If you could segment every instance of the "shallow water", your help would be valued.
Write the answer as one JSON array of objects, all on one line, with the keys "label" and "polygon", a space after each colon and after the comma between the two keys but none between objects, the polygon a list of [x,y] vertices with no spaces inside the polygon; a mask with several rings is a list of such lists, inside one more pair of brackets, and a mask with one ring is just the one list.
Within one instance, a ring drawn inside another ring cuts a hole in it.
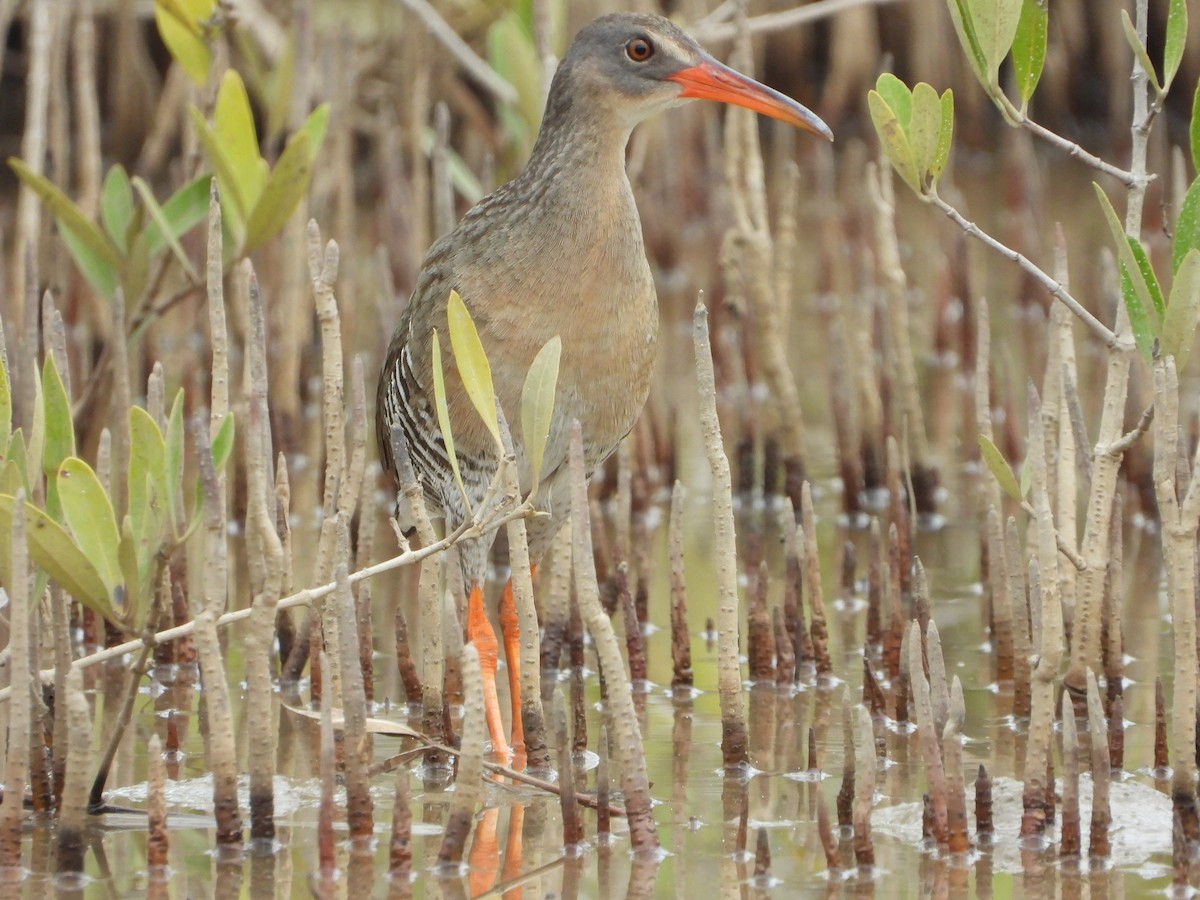
[{"label": "shallow water", "polygon": [[[1057,861],[1055,850],[1019,852],[1014,835],[1019,810],[1018,761],[1024,757],[1024,733],[1003,713],[1009,699],[993,685],[977,583],[972,580],[975,533],[951,507],[945,527],[919,534],[917,552],[928,567],[948,671],[962,680],[967,707],[962,763],[969,787],[981,762],[995,778],[997,843],[964,857],[940,858],[920,840],[920,797],[925,785],[914,736],[893,722],[886,730],[888,763],[879,769],[874,814],[876,870],[828,875],[815,824],[818,794],[834,817],[842,767],[841,684],[818,685],[809,670],[795,691],[762,684],[746,690],[752,778],[728,780],[722,775],[715,647],[694,627],[691,641],[698,694],[690,701],[675,701],[665,687],[671,677],[667,596],[661,575],[654,576],[647,641],[651,683],[637,698],[663,851],[661,862],[632,858],[619,818],[609,847],[595,841],[595,813],[584,812],[589,843],[576,858],[563,856],[558,799],[521,786],[489,788],[485,819],[499,830],[500,870],[490,874],[479,864],[462,878],[433,872],[448,794],[413,778],[415,895],[469,896],[484,885],[521,887],[520,895],[700,897],[720,889],[722,896],[823,896],[834,892],[895,897],[959,892],[1036,895],[1078,893],[1086,881],[1094,895],[1137,896],[1160,891],[1170,884],[1170,805],[1148,771],[1153,741],[1153,676],[1158,658],[1169,656],[1169,625],[1157,616],[1132,615],[1127,619],[1126,772],[1114,790],[1113,860],[1092,873]],[[244,862],[219,863],[205,812],[211,808],[211,777],[204,764],[202,723],[186,671],[159,670],[159,677],[181,683],[143,688],[133,738],[125,741],[108,798],[114,805],[138,807],[144,802],[145,742],[151,729],[163,733],[168,709],[184,737],[182,757],[174,761],[167,796],[172,815],[169,896],[236,895],[239,885],[251,895],[309,896],[307,879],[315,867],[318,782],[314,756],[316,724],[282,709],[276,803],[280,839],[274,853],[251,852]],[[142,816],[110,813],[92,831],[84,896],[142,896],[148,889]],[[373,858],[352,861],[344,842],[340,847],[342,887],[349,896],[386,895],[387,847],[394,778],[383,774],[373,781],[377,840]],[[827,597],[834,664],[855,703],[859,697],[864,614],[860,591],[852,598]],[[695,495],[688,506],[691,622],[715,615],[715,597],[704,585],[707,502]],[[36,827],[28,846],[31,873],[23,892],[34,897],[55,885],[46,831]],[[837,527],[838,494],[829,488],[818,503],[823,549],[864,535]],[[403,709],[385,699],[399,695],[387,654],[377,655],[376,715],[402,719]],[[770,877],[755,878],[752,855],[760,828],[770,840]],[[599,725],[597,677],[587,676],[589,746],[595,748]],[[505,844],[514,813],[523,818],[524,840],[519,862]],[[733,854],[742,802],[748,812],[748,856]],[[404,747],[397,738],[375,737],[375,758],[380,762]],[[808,728],[815,729],[820,775],[807,771]],[[575,773],[578,787],[591,789],[595,758]],[[229,639],[230,667],[240,667],[237,631]],[[665,557],[661,529],[655,542],[655,559]],[[1136,553],[1127,552],[1127,572],[1135,572]],[[375,621],[390,622],[381,602]],[[827,584],[834,559],[824,559]],[[1089,794],[1085,777],[1085,839]]]}]

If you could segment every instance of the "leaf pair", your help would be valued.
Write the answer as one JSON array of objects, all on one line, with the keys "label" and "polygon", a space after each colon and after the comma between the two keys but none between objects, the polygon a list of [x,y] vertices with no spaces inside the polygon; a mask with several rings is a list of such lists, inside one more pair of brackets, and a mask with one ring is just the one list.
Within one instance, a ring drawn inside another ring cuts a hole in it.
[{"label": "leaf pair", "polygon": [[99,295],[111,299],[119,286],[131,302],[139,297],[144,289],[154,261],[166,246],[170,248],[186,272],[194,279],[195,273],[179,242],[180,238],[205,218],[208,204],[208,176],[201,176],[186,184],[160,205],[145,182],[137,177],[131,179],[119,164],[109,170],[102,189],[100,224],[94,221],[58,187],[17,158],[9,158],[8,163],[23,183],[39,197],[55,218],[63,241],[84,278]]},{"label": "leaf pair", "polygon": [[[45,469],[50,476],[53,503],[59,516],[63,512],[57,485],[58,468],[75,452],[69,400],[52,357],[47,357],[41,377],[35,372],[35,405],[34,439],[27,445],[22,429],[12,430],[11,382],[0,356],[0,584],[10,584],[13,576],[11,555],[13,514],[18,494],[31,495],[32,480],[38,478],[39,469]],[[116,616],[108,589],[95,567],[63,527],[45,510],[26,501],[26,541],[35,564],[75,597],[99,614],[115,622]],[[67,501],[73,516],[77,511],[71,496]]]},{"label": "leaf pair", "polygon": [[[27,501],[25,505],[27,542],[31,558],[37,566],[79,602],[115,625],[120,625],[120,618],[112,602],[112,596],[96,568],[63,527],[53,520],[44,511]],[[0,493],[0,582],[12,583],[11,544],[12,517],[16,502],[14,495]]]},{"label": "leaf pair", "polygon": [[939,97],[934,88],[922,81],[912,90],[890,72],[879,75],[875,89],[868,93],[868,103],[873,123],[891,165],[909,186],[920,196],[932,195],[936,190],[936,184],[947,163],[953,134],[953,96],[949,88]]},{"label": "leaf pair", "polygon": [[1188,26],[1187,0],[1170,0],[1166,25],[1163,61],[1163,74],[1161,80],[1151,60],[1145,44],[1138,34],[1127,10],[1122,9],[1122,25],[1127,40],[1155,95],[1156,102],[1160,102],[1172,84],[1182,61]]},{"label": "leaf pair", "polygon": [[222,219],[229,229],[237,256],[249,254],[280,231],[295,210],[308,188],[314,163],[328,126],[329,106],[325,103],[313,111],[298,131],[290,137],[273,170],[261,155],[257,133],[244,82],[235,70],[228,70],[223,77],[217,96],[211,126],[195,105],[188,110],[198,134],[203,151],[217,178],[222,204]]},{"label": "leaf pair", "polygon": [[[947,0],[949,11],[958,37],[973,71],[987,93],[1009,120],[1015,120],[1023,114],[1040,78],[1045,59],[1048,19],[1047,0]],[[1001,89],[999,81],[1000,66],[1011,51],[1013,72],[1021,103],[1020,111],[1016,110]]]},{"label": "leaf pair", "polygon": [[[497,402],[490,365],[472,317],[460,295],[452,289],[448,300],[447,313],[451,347],[464,389],[495,442],[497,458],[505,453],[497,411]],[[561,353],[561,339],[556,335],[543,346],[533,361],[523,386],[521,406],[522,435],[526,456],[530,466],[532,491],[537,491],[552,420]],[[439,335],[434,330],[432,354],[435,403],[439,425],[456,482],[466,497],[454,443],[447,399]]]},{"label": "leaf pair", "polygon": [[[200,504],[195,502],[190,519],[182,508],[183,447],[183,392],[178,392],[164,436],[151,415],[137,406],[130,410],[129,513],[119,522],[107,489],[87,462],[75,456],[75,441],[68,394],[52,358],[48,356],[36,381],[34,422],[28,447],[20,430],[11,433],[11,402],[6,371],[0,363],[0,435],[4,436],[4,453],[0,465],[0,583],[11,579],[11,521],[18,493],[30,496],[39,465],[46,478],[46,508],[26,502],[27,538],[31,558],[40,569],[77,600],[120,628],[138,628],[137,611],[146,609],[158,581],[159,570],[173,550],[184,541],[198,520]],[[216,466],[225,466],[233,447],[233,419],[228,415],[212,441]]]}]

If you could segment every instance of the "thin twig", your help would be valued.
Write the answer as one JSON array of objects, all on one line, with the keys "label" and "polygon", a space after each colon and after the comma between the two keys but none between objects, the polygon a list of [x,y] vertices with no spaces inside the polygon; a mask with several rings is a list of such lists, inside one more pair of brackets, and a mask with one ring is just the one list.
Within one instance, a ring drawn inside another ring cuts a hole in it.
[{"label": "thin twig", "polygon": [[[516,518],[528,515],[531,508],[524,504],[485,522],[466,521],[447,536],[428,546],[403,553],[350,574],[350,583],[356,583],[398,568],[413,564],[442,551],[461,540],[477,538],[494,531]],[[80,668],[90,667],[137,651],[144,646],[143,639],[137,638],[74,660],[72,666]],[[276,608],[280,610],[308,604],[333,592],[337,582],[329,582],[316,587],[302,590],[280,600]],[[191,621],[156,633],[153,638],[155,643],[159,644],[192,634],[195,623]],[[217,628],[251,617],[252,607],[224,613],[216,621]],[[11,686],[0,689],[0,702],[7,702],[11,693]],[[38,673],[43,680],[52,679],[55,669],[46,669]]]},{"label": "thin twig", "polygon": [[[1056,529],[1055,538],[1058,550],[1078,571],[1083,571],[1086,567],[1086,563],[1066,537]],[[1027,500],[1023,500],[1021,506],[1022,510],[1031,517],[1036,515],[1035,509]]]},{"label": "thin twig", "polygon": [[[548,781],[532,775],[525,771],[521,771],[484,759],[484,768],[489,774],[502,776],[556,795],[561,795],[561,785],[557,782]],[[439,750],[451,755],[461,755],[459,749],[433,741],[421,734],[403,735],[421,741],[421,746],[418,750],[401,754],[393,759],[403,760],[408,756],[421,753],[428,749]],[[599,808],[597,795],[577,792],[573,794],[580,805],[593,809]],[[625,817],[626,813],[623,805],[609,803],[608,808],[610,816]],[[388,770],[386,763],[372,767],[370,775],[374,777]]]},{"label": "thin twig", "polygon": [[1106,452],[1119,457],[1147,432],[1154,419],[1154,406],[1152,405],[1144,410],[1136,426],[1108,447]]},{"label": "thin twig", "polygon": [[1019,125],[1025,128],[1073,158],[1101,172],[1117,179],[1129,189],[1137,187],[1140,181],[1143,186],[1155,180],[1156,175],[1140,176],[1107,162],[1083,149],[1080,145],[1065,138],[1024,116],[1020,116],[1017,120]]},{"label": "thin twig", "polygon": [[1115,333],[1082,306],[1063,285],[1022,254],[1004,244],[981,229],[974,223],[968,220],[956,209],[935,193],[923,195],[933,205],[959,226],[964,232],[980,241],[1014,263],[1039,283],[1053,296],[1062,302],[1086,325],[1094,332],[1109,349],[1125,349]]},{"label": "thin twig", "polygon": [[[892,4],[898,0],[819,0],[813,3],[786,10],[765,14],[746,19],[744,27],[752,35],[781,31],[830,17],[861,6],[880,6]],[[710,43],[727,40],[736,36],[743,26],[734,20],[712,24],[700,23],[690,30],[693,37],[704,43]]]}]

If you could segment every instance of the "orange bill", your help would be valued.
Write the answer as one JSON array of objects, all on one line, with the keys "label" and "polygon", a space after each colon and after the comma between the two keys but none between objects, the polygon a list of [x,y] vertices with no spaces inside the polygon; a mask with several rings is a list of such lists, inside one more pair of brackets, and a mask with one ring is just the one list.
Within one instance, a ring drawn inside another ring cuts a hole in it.
[{"label": "orange bill", "polygon": [[833,134],[829,128],[818,116],[796,101],[708,57],[704,57],[699,63],[666,77],[684,87],[679,96],[686,99],[707,99],[743,107],[799,127],[833,141]]}]

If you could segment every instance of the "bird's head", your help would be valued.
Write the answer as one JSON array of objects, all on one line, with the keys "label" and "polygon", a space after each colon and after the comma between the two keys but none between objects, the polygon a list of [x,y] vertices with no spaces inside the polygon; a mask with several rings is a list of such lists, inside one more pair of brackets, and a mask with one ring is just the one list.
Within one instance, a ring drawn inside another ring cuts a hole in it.
[{"label": "bird's head", "polygon": [[708,99],[744,107],[832,140],[832,132],[821,119],[798,102],[718,62],[678,26],[659,16],[625,13],[615,13],[598,18],[578,33],[563,60],[560,74],[570,73],[573,92],[588,95],[589,102],[607,107],[631,126],[660,110],[690,99]]}]

